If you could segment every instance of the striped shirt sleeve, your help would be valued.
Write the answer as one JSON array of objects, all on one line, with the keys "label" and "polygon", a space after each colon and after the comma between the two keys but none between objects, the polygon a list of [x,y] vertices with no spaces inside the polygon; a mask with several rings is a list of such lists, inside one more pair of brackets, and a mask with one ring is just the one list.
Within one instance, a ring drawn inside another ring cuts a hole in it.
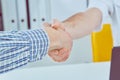
[{"label": "striped shirt sleeve", "polygon": [[48,50],[49,44],[49,40],[47,35],[45,31],[43,30],[45,29],[36,29],[36,30],[20,31],[4,32],[0,32],[0,73],[4,73],[20,67],[26,65],[27,63],[37,61],[42,59],[46,54]]}]

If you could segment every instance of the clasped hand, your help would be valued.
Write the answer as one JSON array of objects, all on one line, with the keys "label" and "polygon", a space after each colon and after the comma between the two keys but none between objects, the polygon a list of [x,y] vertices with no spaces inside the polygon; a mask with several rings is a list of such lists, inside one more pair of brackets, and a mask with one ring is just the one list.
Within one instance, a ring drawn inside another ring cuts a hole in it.
[{"label": "clasped hand", "polygon": [[50,44],[48,54],[54,61],[58,62],[62,62],[67,60],[70,54],[72,47],[73,42],[72,39],[71,35],[67,32],[65,30],[63,26],[61,26],[60,22],[58,20],[54,20],[53,23],[53,24],[46,23],[42,24],[45,26],[45,30],[46,30],[50,40]]}]

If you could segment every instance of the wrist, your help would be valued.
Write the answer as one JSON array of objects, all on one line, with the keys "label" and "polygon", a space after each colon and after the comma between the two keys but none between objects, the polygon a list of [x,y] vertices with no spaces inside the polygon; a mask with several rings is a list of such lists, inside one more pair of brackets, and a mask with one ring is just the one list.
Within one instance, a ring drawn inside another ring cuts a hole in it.
[{"label": "wrist", "polygon": [[66,32],[70,35],[73,40],[75,39],[74,33],[73,30],[74,29],[73,26],[74,26],[71,22],[65,21],[63,22],[62,23],[63,28],[64,27]]},{"label": "wrist", "polygon": [[60,40],[58,38],[58,32],[52,28],[50,27],[46,27],[43,29],[45,29],[48,35],[50,41],[49,50],[49,51],[57,49],[60,49],[61,47]]}]

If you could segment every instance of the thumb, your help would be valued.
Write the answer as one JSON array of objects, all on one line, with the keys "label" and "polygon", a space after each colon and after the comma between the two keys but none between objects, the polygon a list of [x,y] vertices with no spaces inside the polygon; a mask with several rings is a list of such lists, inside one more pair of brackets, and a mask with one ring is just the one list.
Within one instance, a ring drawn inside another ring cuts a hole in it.
[{"label": "thumb", "polygon": [[59,20],[55,19],[54,18],[53,23],[51,26],[55,29],[61,29],[65,31],[65,29],[62,25],[62,24]]},{"label": "thumb", "polygon": [[47,22],[46,22],[42,24],[46,27],[51,27],[51,24]]}]

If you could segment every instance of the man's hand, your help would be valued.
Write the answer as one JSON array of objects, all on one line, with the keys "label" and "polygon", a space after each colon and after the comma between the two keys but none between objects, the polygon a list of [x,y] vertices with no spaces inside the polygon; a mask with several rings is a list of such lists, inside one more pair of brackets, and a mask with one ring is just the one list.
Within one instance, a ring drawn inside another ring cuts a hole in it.
[{"label": "man's hand", "polygon": [[52,27],[50,27],[50,25],[46,23],[43,25],[45,26],[45,30],[47,31],[50,41],[50,46],[48,54],[53,60],[58,62],[62,62],[67,60],[70,54],[72,47],[72,39],[70,35],[66,32],[65,33],[64,28],[58,27],[53,24],[55,26]]}]

